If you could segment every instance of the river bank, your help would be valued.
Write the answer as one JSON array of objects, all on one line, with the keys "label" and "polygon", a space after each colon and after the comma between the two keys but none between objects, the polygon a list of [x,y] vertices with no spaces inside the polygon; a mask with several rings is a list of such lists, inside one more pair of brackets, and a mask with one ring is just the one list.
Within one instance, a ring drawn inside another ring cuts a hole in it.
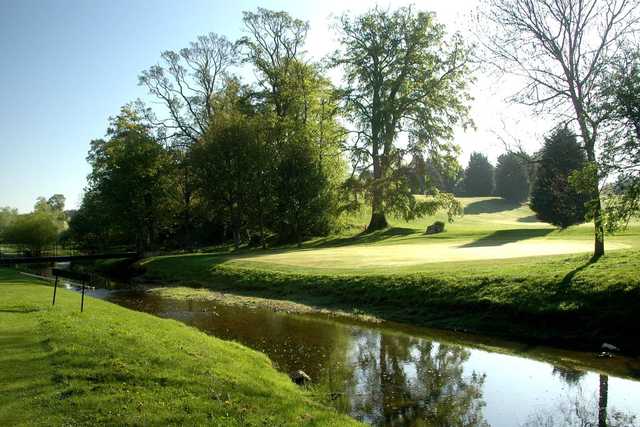
[{"label": "river bank", "polygon": [[284,373],[276,372],[267,356],[237,344],[217,339],[179,322],[129,310],[114,304],[87,297],[84,313],[79,313],[79,296],[72,291],[58,289],[55,307],[50,307],[52,288],[33,278],[26,277],[7,269],[0,269],[0,344],[2,368],[0,372],[0,425],[94,425],[98,424],[191,425],[359,425],[355,421],[316,402],[309,393],[296,387]]},{"label": "river bank", "polygon": [[545,344],[578,350],[599,351],[603,343],[612,343],[629,355],[640,355],[640,344],[637,339],[640,329],[636,321],[640,298],[640,253],[636,251],[616,251],[596,261],[585,255],[522,258],[494,261],[455,262],[417,266],[388,273],[288,267],[283,265],[249,262],[227,254],[198,254],[158,257],[144,260],[138,265],[144,272],[135,279],[141,283],[196,287],[263,298],[292,301],[321,309],[452,330],[464,331],[523,341],[532,344]]}]

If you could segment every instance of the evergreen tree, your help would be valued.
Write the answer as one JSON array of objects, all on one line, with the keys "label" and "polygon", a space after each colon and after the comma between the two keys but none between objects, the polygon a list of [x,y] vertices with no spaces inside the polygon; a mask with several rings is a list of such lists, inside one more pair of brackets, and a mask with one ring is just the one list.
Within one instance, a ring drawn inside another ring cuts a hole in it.
[{"label": "evergreen tree", "polygon": [[506,153],[499,156],[495,171],[495,180],[496,194],[506,200],[518,203],[524,202],[528,198],[530,186],[527,168],[522,157],[518,154],[514,153]]},{"label": "evergreen tree", "polygon": [[465,195],[475,197],[490,196],[493,194],[494,186],[494,168],[491,164],[486,156],[477,152],[473,152],[470,157],[470,159],[464,175],[464,189]]},{"label": "evergreen tree", "polygon": [[586,209],[585,205],[591,198],[589,194],[580,193],[570,184],[569,179],[572,172],[581,170],[586,164],[587,159],[583,149],[579,146],[576,136],[572,131],[566,128],[558,128],[547,138],[541,151],[537,172],[537,177],[531,195],[530,206],[540,220],[547,222],[562,228],[585,222]]}]

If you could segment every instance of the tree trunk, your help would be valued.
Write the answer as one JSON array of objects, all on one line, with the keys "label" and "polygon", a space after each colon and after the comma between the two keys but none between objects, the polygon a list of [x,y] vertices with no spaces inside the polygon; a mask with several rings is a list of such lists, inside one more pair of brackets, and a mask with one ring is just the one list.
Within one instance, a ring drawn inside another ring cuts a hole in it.
[{"label": "tree trunk", "polygon": [[608,390],[608,376],[604,375],[600,375],[599,380],[599,391],[598,414],[598,427],[607,427],[607,412]]},{"label": "tree trunk", "polygon": [[[605,254],[604,239],[604,226],[598,179],[596,177],[596,181],[593,190],[594,205],[593,209],[594,231],[594,251],[593,258],[599,258]],[[596,161],[595,152],[592,144],[587,149],[587,157],[590,162],[597,165]]]},{"label": "tree trunk", "polygon": [[372,213],[370,222],[367,228],[367,232],[370,232],[386,228],[388,225],[385,214],[383,200],[384,196],[382,187],[380,181],[383,175],[378,152],[378,145],[374,143],[373,150],[373,178],[374,178],[372,194]]}]

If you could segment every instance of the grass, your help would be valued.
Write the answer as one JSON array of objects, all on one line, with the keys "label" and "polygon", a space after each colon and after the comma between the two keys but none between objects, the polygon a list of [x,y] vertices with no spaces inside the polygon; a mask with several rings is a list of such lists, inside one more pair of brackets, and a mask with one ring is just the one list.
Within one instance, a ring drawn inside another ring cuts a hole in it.
[{"label": "grass", "polygon": [[89,298],[85,302],[85,313],[79,313],[79,294],[59,289],[55,308],[50,308],[51,288],[7,269],[0,269],[0,420],[0,425],[217,425],[223,426],[274,425],[315,425],[319,426],[358,425],[355,421],[317,403],[303,390],[294,385],[286,375],[276,371],[266,356],[235,343],[219,340],[178,322],[128,310],[110,303]]},{"label": "grass", "polygon": [[[449,227],[444,234],[425,236],[423,230],[439,216],[411,222],[396,221],[396,226],[377,233],[336,236],[306,242],[302,249],[283,248],[268,251],[248,250],[231,253],[193,254],[152,258],[142,263],[146,271],[141,280],[206,287],[210,289],[251,293],[264,297],[281,298],[361,312],[383,318],[433,326],[470,331],[582,349],[597,349],[602,342],[612,342],[630,353],[640,353],[640,345],[636,338],[640,331],[635,314],[640,307],[640,227],[635,223],[624,233],[607,239],[608,254],[595,262],[590,257],[593,239],[591,226],[585,225],[559,231],[532,218],[533,213],[525,206],[509,204],[499,199],[476,198],[463,200],[467,214]],[[356,215],[351,222],[358,224]]]}]

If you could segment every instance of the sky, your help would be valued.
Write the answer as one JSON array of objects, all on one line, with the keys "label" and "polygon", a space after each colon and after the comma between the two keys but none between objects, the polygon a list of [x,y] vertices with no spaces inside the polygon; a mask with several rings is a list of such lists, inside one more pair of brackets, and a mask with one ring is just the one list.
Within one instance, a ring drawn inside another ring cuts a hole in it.
[{"label": "sky", "polygon": [[[294,17],[309,21],[310,27],[306,49],[311,57],[318,59],[337,48],[335,33],[331,27],[336,17],[345,12],[361,13],[376,5],[393,8],[412,3],[417,9],[433,11],[449,30],[467,33],[470,27],[468,16],[478,5],[478,0],[357,1],[353,0],[293,1],[151,0],[126,1],[122,0],[0,0],[0,52],[2,59],[0,70],[0,206],[17,207],[22,214],[31,211],[37,197],[63,193],[67,199],[67,208],[78,208],[90,169],[86,161],[90,140],[104,137],[109,117],[117,114],[121,106],[138,98],[148,101],[152,100],[137,82],[140,72],[157,63],[162,51],[180,49],[199,36],[213,31],[234,40],[242,36],[242,11],[262,7],[289,12]],[[471,115],[476,124],[476,130],[457,131],[455,141],[463,148],[462,163],[466,162],[471,151],[483,151],[493,162],[505,148],[497,135],[507,139],[516,135],[530,152],[541,145],[541,137],[552,125],[523,107],[508,104],[504,99],[515,91],[515,82],[482,72],[471,90],[474,98]]]}]

